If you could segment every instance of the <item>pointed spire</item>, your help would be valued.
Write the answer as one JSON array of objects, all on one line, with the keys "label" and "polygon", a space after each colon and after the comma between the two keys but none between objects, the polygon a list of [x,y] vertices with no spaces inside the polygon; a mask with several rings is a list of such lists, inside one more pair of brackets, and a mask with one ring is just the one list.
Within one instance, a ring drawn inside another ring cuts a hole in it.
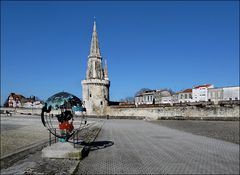
[{"label": "pointed spire", "polygon": [[93,30],[91,43],[90,54],[89,56],[96,56],[101,57],[100,55],[100,51],[98,42],[98,38],[96,26],[96,21],[94,16],[94,21]]},{"label": "pointed spire", "polygon": [[104,68],[104,78],[105,80],[109,80],[108,75],[108,71],[106,58],[103,60],[105,61]]}]

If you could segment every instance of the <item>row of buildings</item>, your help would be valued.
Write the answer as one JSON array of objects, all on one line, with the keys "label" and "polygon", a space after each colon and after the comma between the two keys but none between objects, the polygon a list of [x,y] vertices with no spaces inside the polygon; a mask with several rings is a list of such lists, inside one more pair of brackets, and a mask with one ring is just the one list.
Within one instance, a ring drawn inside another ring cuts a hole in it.
[{"label": "row of buildings", "polygon": [[143,104],[166,104],[166,103],[170,104],[177,103],[192,102],[196,102],[213,101],[216,105],[220,101],[236,100],[240,100],[240,94],[239,96],[240,87],[238,86],[224,87],[218,88],[214,88],[214,85],[210,84],[203,84],[205,85],[195,86],[192,88],[186,89],[182,91],[173,94],[171,93],[167,90],[151,90],[143,92],[139,94],[135,97],[135,105],[137,106]]},{"label": "row of buildings", "polygon": [[15,108],[19,107],[28,108],[41,108],[43,107],[43,103],[42,101],[37,99],[35,96],[31,96],[28,98],[24,97],[23,95],[14,93],[10,93],[5,103],[4,102],[4,107],[11,107]]}]

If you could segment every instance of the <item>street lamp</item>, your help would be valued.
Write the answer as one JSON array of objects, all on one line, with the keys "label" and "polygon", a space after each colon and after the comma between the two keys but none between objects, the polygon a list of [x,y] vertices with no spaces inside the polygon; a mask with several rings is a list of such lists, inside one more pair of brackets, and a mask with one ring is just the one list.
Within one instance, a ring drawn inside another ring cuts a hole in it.
[{"label": "street lamp", "polygon": [[32,116],[33,114],[33,100],[31,105],[32,111]]}]

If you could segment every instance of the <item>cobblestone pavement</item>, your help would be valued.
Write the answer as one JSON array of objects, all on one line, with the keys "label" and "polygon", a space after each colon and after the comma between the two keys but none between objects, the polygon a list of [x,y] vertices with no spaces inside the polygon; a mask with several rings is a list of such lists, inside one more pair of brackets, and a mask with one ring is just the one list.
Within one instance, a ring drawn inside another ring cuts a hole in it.
[{"label": "cobblestone pavement", "polygon": [[[15,114],[12,116],[1,116],[1,157],[9,154],[24,148],[29,145],[43,141],[47,141],[49,138],[49,133],[46,128],[45,128],[41,122],[41,120],[40,116],[36,116]],[[78,124],[80,119],[79,117],[75,119],[75,123]],[[88,123],[95,120],[93,119],[88,119]]]},{"label": "cobblestone pavement", "polygon": [[[7,175],[18,174],[26,174],[30,175],[39,174],[45,175],[46,174],[56,174],[58,175],[69,174],[73,173],[79,162],[79,160],[58,159],[54,159],[42,158],[42,153],[41,151],[37,151],[28,155],[22,159],[18,161],[11,166],[7,168],[3,169],[1,169],[1,174]],[[101,128],[103,121],[98,119],[91,119],[92,125],[87,129],[88,133],[80,132],[79,137],[85,141],[93,141],[96,136]]]},{"label": "cobblestone pavement", "polygon": [[195,134],[214,138],[231,142],[239,144],[239,121],[209,121],[189,120],[161,120],[157,121],[150,121],[153,123],[179,130],[192,133]]},{"label": "cobblestone pavement", "polygon": [[79,161],[75,160],[61,159],[43,159],[41,154],[43,153],[40,151],[38,151],[33,154],[30,154],[25,158],[19,161],[12,166],[7,168],[8,169],[1,169],[1,175],[11,175],[15,174],[20,175],[26,174],[25,175],[48,175],[59,174],[57,175],[70,174],[67,172],[71,171],[71,167],[76,167]]},{"label": "cobblestone pavement", "polygon": [[41,122],[40,116],[28,116],[14,115],[16,116],[6,117],[1,116],[1,157],[5,155],[9,154],[25,147],[29,145],[37,142],[46,140],[47,142],[48,136],[48,132]]},{"label": "cobblestone pavement", "polygon": [[98,136],[97,141],[113,141],[115,145],[101,149],[96,150],[89,153],[88,157],[81,161],[76,174],[239,174],[239,145],[232,143],[203,136],[195,135],[166,127],[138,120],[107,120]]}]

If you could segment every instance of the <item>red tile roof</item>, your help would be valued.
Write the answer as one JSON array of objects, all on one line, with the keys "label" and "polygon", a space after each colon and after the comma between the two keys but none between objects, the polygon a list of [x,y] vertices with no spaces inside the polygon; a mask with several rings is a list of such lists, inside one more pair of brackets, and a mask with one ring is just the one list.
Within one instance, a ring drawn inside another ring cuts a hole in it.
[{"label": "red tile roof", "polygon": [[192,92],[192,89],[186,89],[181,92],[182,93],[188,93]]},{"label": "red tile roof", "polygon": [[8,96],[12,96],[15,101],[18,97],[19,100],[26,97],[23,97],[25,96],[18,94],[12,93]]},{"label": "red tile roof", "polygon": [[200,88],[203,87],[208,87],[213,85],[211,84],[207,84],[203,85],[195,86],[194,89]]},{"label": "red tile roof", "polygon": [[174,94],[187,93],[191,93],[192,91],[192,89],[188,88],[190,89],[186,89],[176,93]]}]

